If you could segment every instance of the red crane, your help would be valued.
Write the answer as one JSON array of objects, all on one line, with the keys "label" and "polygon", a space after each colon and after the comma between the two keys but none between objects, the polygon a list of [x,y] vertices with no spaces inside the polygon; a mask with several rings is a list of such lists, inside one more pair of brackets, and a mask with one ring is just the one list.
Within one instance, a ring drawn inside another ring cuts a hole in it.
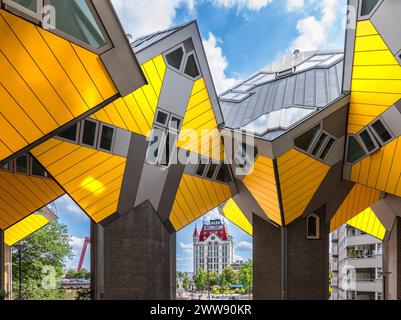
[{"label": "red crane", "polygon": [[83,264],[87,249],[88,246],[91,242],[91,238],[87,237],[86,237],[84,242],[80,258],[77,270],[78,274],[82,269]]}]

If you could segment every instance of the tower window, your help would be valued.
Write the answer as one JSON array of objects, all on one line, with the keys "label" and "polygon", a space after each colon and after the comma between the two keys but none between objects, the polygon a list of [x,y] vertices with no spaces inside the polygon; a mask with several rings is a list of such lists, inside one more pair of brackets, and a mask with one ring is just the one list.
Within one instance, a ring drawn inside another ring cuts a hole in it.
[{"label": "tower window", "polygon": [[178,70],[180,70],[184,54],[183,48],[181,47],[180,47],[175,50],[167,54],[166,55],[166,59],[168,64],[172,67]]},{"label": "tower window", "polygon": [[362,3],[361,12],[361,16],[365,16],[370,14],[375,7],[379,1],[380,0],[363,0]]},{"label": "tower window", "polygon": [[307,228],[307,239],[314,240],[320,239],[320,219],[317,215],[313,214],[312,214],[308,216],[306,220]]},{"label": "tower window", "polygon": [[96,136],[98,127],[98,123],[94,121],[90,120],[85,120],[83,124],[83,129],[81,141],[82,144],[93,147],[96,145]]},{"label": "tower window", "polygon": [[378,120],[372,124],[371,127],[377,135],[383,144],[387,142],[392,139],[392,136],[385,126],[381,120]]},{"label": "tower window", "polygon": [[295,146],[307,152],[309,150],[315,139],[320,130],[320,124],[313,128],[295,139],[294,142]]},{"label": "tower window", "polygon": [[366,153],[355,136],[349,136],[348,141],[348,147],[347,162],[352,164],[356,162],[362,158],[366,155]]},{"label": "tower window", "polygon": [[190,54],[187,59],[186,67],[185,68],[184,73],[189,76],[193,78],[197,78],[200,74],[194,54]]},{"label": "tower window", "polygon": [[69,141],[76,143],[77,142],[78,134],[78,126],[76,123],[75,125],[59,134],[58,137],[62,138]]},{"label": "tower window", "polygon": [[29,170],[28,169],[28,156],[26,155],[24,155],[16,159],[16,163],[15,170],[17,173],[20,173],[28,175]]},{"label": "tower window", "polygon": [[112,149],[112,145],[114,134],[114,128],[104,125],[102,125],[101,132],[99,148],[100,149],[107,151],[111,151]]}]

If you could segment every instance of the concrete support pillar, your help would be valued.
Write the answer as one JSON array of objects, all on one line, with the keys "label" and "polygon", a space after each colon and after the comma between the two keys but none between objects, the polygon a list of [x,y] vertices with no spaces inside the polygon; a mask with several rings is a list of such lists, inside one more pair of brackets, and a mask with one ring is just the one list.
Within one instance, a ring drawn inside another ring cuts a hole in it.
[{"label": "concrete support pillar", "polygon": [[[98,279],[94,281],[95,287],[102,291],[98,275],[103,272],[104,276],[103,297],[107,300],[168,300],[175,299],[176,293],[176,256],[175,252],[176,240],[175,234],[169,232],[149,202],[146,202],[103,227],[102,232],[98,232],[97,238],[103,238],[103,258],[99,258],[100,254],[95,255],[98,257],[95,275]],[[94,241],[96,248],[101,247],[99,239]],[[103,260],[104,270],[99,270],[99,263]]]},{"label": "concrete support pillar", "polygon": [[2,230],[0,230],[0,290],[5,290],[5,253],[4,235],[4,231]]},{"label": "concrete support pillar", "polygon": [[254,298],[258,300],[268,299],[301,300],[328,300],[329,294],[329,226],[325,218],[325,210],[321,209],[314,213],[319,217],[320,227],[319,239],[311,240],[307,238],[307,232],[306,217],[302,217],[285,228],[277,228],[255,215],[253,221],[254,233],[253,237],[254,241],[253,253],[254,257]]},{"label": "concrete support pillar", "polygon": [[104,240],[103,227],[99,224],[97,224],[92,221],[91,224],[91,244],[90,248],[91,258],[91,296],[92,300],[104,300]]},{"label": "concrete support pillar", "polygon": [[392,229],[388,236],[384,242],[384,254],[383,269],[385,274],[384,279],[385,277],[385,299],[390,300],[401,300],[401,218],[397,217],[395,221]]}]

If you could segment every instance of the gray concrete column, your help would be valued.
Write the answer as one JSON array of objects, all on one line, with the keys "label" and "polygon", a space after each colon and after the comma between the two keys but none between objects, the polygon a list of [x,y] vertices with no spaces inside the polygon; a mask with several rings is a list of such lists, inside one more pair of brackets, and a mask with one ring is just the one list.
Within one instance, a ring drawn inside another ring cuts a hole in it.
[{"label": "gray concrete column", "polygon": [[104,300],[168,300],[175,299],[176,284],[175,279],[176,273],[175,234],[169,232],[149,202],[148,201],[108,224],[103,226],[104,252]]},{"label": "gray concrete column", "polygon": [[329,226],[325,218],[325,209],[314,212],[320,219],[320,238],[312,240],[307,238],[306,216],[293,222],[284,229],[276,227],[257,216],[253,217],[254,292],[254,298],[258,300],[277,300],[281,299],[298,300],[327,300],[329,296]]},{"label": "gray concrete column", "polygon": [[390,300],[401,300],[401,218],[397,217],[390,232],[388,236],[385,240],[383,244],[384,249],[383,270],[385,274],[385,299]]},{"label": "gray concrete column", "polygon": [[0,290],[5,290],[6,287],[5,282],[5,253],[4,235],[4,231],[2,230],[0,230]]},{"label": "gray concrete column", "polygon": [[92,300],[104,300],[104,240],[103,227],[99,224],[97,224],[92,221],[91,224],[91,242],[90,246],[91,260],[91,296]]}]

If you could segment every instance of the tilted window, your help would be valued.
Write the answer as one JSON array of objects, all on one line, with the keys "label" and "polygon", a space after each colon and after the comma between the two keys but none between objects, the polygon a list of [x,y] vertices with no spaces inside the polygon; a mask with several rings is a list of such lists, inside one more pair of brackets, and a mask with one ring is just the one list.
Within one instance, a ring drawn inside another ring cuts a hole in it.
[{"label": "tilted window", "polygon": [[115,130],[111,127],[103,124],[102,123],[101,130],[99,145],[99,149],[107,151],[111,151],[113,146],[114,134]]},{"label": "tilted window", "polygon": [[352,164],[363,158],[367,154],[356,137],[354,136],[349,136],[348,141],[348,147],[347,162]]},{"label": "tilted window", "polygon": [[370,14],[375,7],[379,1],[380,0],[362,0],[361,12],[361,16],[365,16]]},{"label": "tilted window", "polygon": [[184,72],[187,75],[193,78],[197,78],[200,74],[196,60],[194,54],[190,54],[187,59],[187,60]]},{"label": "tilted window", "polygon": [[24,155],[16,159],[15,164],[15,170],[17,173],[28,174],[29,170],[28,156],[26,155]]},{"label": "tilted window", "polygon": [[313,214],[311,215],[309,215],[306,220],[307,228],[307,239],[314,240],[320,239],[320,219],[317,215]]},{"label": "tilted window", "polygon": [[96,143],[96,139],[98,127],[98,123],[97,121],[89,120],[84,120],[83,125],[82,135],[81,139],[81,143],[86,146],[95,147]]},{"label": "tilted window", "polygon": [[184,52],[182,47],[179,47],[173,51],[167,54],[166,53],[166,58],[168,65],[178,70],[180,70],[184,55]]},{"label": "tilted window", "polygon": [[390,141],[393,137],[391,133],[387,129],[384,124],[381,120],[378,120],[372,124],[371,127],[383,144],[384,144]]},{"label": "tilted window", "polygon": [[321,128],[320,124],[309,130],[300,136],[296,138],[295,138],[294,142],[295,146],[307,152],[310,148],[314,141]]},{"label": "tilted window", "polygon": [[219,169],[218,173],[216,177],[216,181],[222,182],[225,183],[231,183],[232,181],[232,177],[230,169],[228,165],[226,164],[222,164]]},{"label": "tilted window", "polygon": [[76,143],[78,139],[78,124],[75,124],[75,125],[67,129],[58,135],[58,137]]}]

